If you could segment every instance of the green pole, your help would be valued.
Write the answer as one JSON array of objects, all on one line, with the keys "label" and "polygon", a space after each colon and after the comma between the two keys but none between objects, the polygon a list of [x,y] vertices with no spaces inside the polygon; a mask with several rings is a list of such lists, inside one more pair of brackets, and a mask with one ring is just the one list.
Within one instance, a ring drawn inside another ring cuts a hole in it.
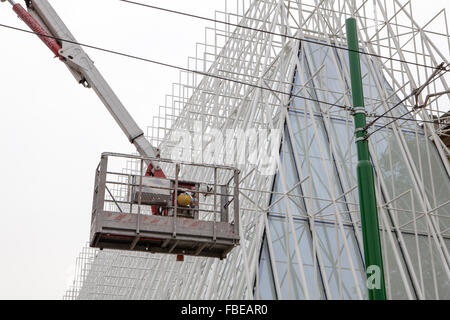
[{"label": "green pole", "polygon": [[357,151],[358,158],[357,171],[362,230],[368,291],[370,300],[386,300],[386,295],[381,247],[377,209],[374,182],[374,175],[369,153],[368,142],[364,137],[366,136],[366,119],[361,72],[358,43],[358,38],[356,28],[356,20],[350,17],[346,22],[347,39],[349,52],[349,58],[353,103],[355,128]]}]

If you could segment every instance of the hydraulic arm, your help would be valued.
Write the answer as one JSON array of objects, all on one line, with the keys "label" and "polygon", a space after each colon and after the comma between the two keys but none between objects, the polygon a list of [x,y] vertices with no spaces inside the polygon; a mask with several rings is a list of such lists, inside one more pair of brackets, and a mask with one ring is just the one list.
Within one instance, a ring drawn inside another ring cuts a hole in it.
[{"label": "hydraulic arm", "polygon": [[[12,5],[14,11],[60,60],[66,65],[78,83],[93,89],[116,121],[131,143],[135,145],[141,157],[104,153],[96,172],[91,226],[90,247],[177,254],[177,261],[182,261],[185,254],[197,256],[213,257],[224,259],[227,255],[239,242],[239,170],[231,167],[202,165],[175,162],[158,158],[160,152],[150,144],[141,130],[87,55],[47,0],[26,0],[26,9],[13,0],[8,0]],[[144,175],[127,175],[127,179],[108,168],[108,158],[135,160],[140,164],[141,171],[147,169]],[[209,188],[210,181],[186,181],[180,178],[181,165],[186,171],[200,169],[214,173],[213,185]],[[121,198],[119,205],[112,190],[108,187],[116,179],[121,182],[121,190],[127,190],[127,196]],[[175,177],[166,177],[158,164],[162,162],[169,173],[175,172]],[[218,170],[226,178],[219,180]],[[146,213],[151,210],[153,214],[151,218]]]},{"label": "hydraulic arm", "polygon": [[[159,156],[158,150],[151,145],[145,137],[143,132],[137,124],[98,70],[95,66],[93,62],[78,43],[74,37],[47,0],[25,0],[26,4],[27,10],[13,0],[8,0],[13,7],[14,11],[28,26],[67,67],[78,82],[88,88],[92,88],[109,111],[129,140],[134,145],[141,156],[151,158],[155,158]],[[149,174],[157,176],[164,176],[157,162],[153,161],[149,161]]]}]

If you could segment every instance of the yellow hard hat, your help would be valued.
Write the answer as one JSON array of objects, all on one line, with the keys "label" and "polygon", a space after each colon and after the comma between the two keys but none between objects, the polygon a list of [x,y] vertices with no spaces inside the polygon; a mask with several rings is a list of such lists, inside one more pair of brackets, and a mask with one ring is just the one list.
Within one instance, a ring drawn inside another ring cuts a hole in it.
[{"label": "yellow hard hat", "polygon": [[177,200],[179,206],[186,207],[190,205],[192,198],[189,194],[185,193],[181,193],[183,194],[178,195]]}]

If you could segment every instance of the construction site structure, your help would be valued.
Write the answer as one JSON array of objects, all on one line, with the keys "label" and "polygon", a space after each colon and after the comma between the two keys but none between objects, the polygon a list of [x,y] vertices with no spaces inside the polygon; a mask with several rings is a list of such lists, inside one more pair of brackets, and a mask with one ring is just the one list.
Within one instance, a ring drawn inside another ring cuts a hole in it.
[{"label": "construction site structure", "polygon": [[[253,128],[282,132],[277,146],[280,154],[278,169],[274,175],[264,175],[251,163],[237,165],[240,171],[240,245],[232,250],[224,260],[187,256],[182,264],[165,255],[90,249],[85,248],[77,261],[76,276],[65,297],[69,299],[368,299],[357,189],[355,137],[352,110],[336,106],[351,106],[349,65],[346,44],[345,20],[353,16],[357,22],[363,84],[368,124],[382,115],[368,130],[370,158],[375,170],[375,186],[387,295],[387,299],[450,299],[450,174],[449,152],[440,134],[446,126],[449,98],[447,93],[427,100],[427,96],[448,90],[449,74],[443,70],[415,96],[441,63],[448,65],[450,55],[446,13],[444,9],[424,23],[415,19],[414,1],[360,1],[264,0],[260,1],[227,1],[214,17],[218,22],[207,25],[204,42],[197,45],[196,55],[189,58],[187,68],[204,74],[181,71],[180,78],[166,98],[148,131],[149,140],[163,150],[161,157],[167,157],[175,145],[173,135],[180,130],[193,133],[197,131],[244,132]],[[131,162],[122,169],[127,173],[138,172],[136,165]],[[203,163],[212,163],[214,159],[205,157]],[[202,151],[192,147],[192,156]],[[201,176],[203,171],[199,167],[195,174]]]},{"label": "construction site structure", "polygon": [[[370,124],[368,128],[370,160],[374,166],[376,195],[387,299],[450,299],[450,174],[449,151],[445,143],[449,101],[448,72],[450,45],[446,11],[442,10],[425,23],[415,20],[414,1],[294,0],[228,1],[206,28],[205,41],[197,45],[196,56],[190,59],[148,130],[148,140],[160,149],[160,159],[169,159],[178,146],[179,131],[188,136],[205,138],[212,133],[233,133],[235,137],[252,136],[251,132],[279,133],[279,139],[273,139],[278,157],[269,157],[278,170],[265,170],[257,160],[267,159],[263,149],[243,162],[221,164],[239,170],[239,245],[228,252],[226,259],[189,255],[181,262],[166,254],[133,251],[139,241],[134,228],[125,245],[128,250],[84,248],[78,259],[74,282],[65,295],[65,299],[367,299],[366,265],[364,259],[356,171],[356,155],[345,25],[346,19],[353,17],[357,22],[366,115]],[[127,159],[125,166],[110,171],[124,173],[122,182],[130,191],[118,186],[109,188],[111,195],[103,197],[105,211],[136,207],[136,187],[142,190],[155,187],[154,181],[148,184],[136,183],[136,179],[144,181],[141,162],[156,156]],[[208,192],[214,177],[207,165],[215,164],[218,154],[205,152],[207,142],[191,145],[190,158],[202,160],[180,180],[191,182],[201,176]],[[168,201],[167,218],[172,199],[178,198],[177,188],[171,188],[175,175],[168,175],[166,186],[173,194],[159,194],[159,201]],[[232,139],[226,150],[232,149],[243,140]],[[137,248],[155,248],[150,240]],[[221,193],[231,198],[236,196],[230,191]],[[137,193],[142,202],[145,191]],[[189,203],[183,195],[179,203]],[[225,179],[216,185],[227,185]]]}]

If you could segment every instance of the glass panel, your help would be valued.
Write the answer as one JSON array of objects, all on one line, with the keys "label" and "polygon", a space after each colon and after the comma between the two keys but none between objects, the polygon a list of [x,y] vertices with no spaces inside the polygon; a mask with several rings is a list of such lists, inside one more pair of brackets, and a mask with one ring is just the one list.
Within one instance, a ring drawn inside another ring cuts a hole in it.
[{"label": "glass panel", "polygon": [[410,252],[413,265],[420,283],[420,287],[424,289],[425,299],[450,299],[450,280],[444,271],[441,258],[437,252],[435,242],[431,237],[424,235],[416,236],[412,234],[404,234],[404,238],[407,246]]},{"label": "glass panel", "polygon": [[[411,291],[411,295],[415,298],[413,287],[411,281],[396,235],[389,231],[382,231],[380,234],[382,244],[384,269],[385,273],[385,282],[388,299],[399,300],[403,300],[408,299],[407,287]],[[389,240],[390,238],[387,232],[391,233],[394,240],[394,244]],[[403,280],[402,271],[405,275],[406,279],[406,284]],[[399,260],[397,260],[395,252],[398,254]]]},{"label": "glass panel", "polygon": [[[367,294],[365,286],[365,273],[361,261],[362,257],[360,255],[359,250],[356,246],[353,229],[348,227],[344,228],[345,238],[349,248],[350,257],[348,256],[347,251],[344,246],[342,234],[338,229],[336,224],[317,223],[315,227],[317,232],[322,254],[325,270],[330,287],[331,294],[333,299],[359,299],[358,290],[363,297],[367,299]],[[350,258],[353,265],[353,272],[350,262]]]},{"label": "glass panel", "polygon": [[[289,222],[285,218],[281,217],[269,216],[269,220],[275,260],[283,299],[305,299],[304,291],[302,286],[300,270],[297,258],[295,254],[294,239],[294,235],[289,226]],[[306,280],[306,285],[311,299],[324,299],[323,288],[315,259],[312,254],[313,253],[309,230],[306,221],[299,220],[295,219],[294,221],[297,244],[298,244]]]},{"label": "glass panel", "polygon": [[259,273],[257,290],[255,293],[255,299],[268,300],[276,299],[276,292],[273,277],[273,272],[271,267],[271,263],[269,257],[269,252],[267,242],[265,238],[261,253],[259,268]]}]

